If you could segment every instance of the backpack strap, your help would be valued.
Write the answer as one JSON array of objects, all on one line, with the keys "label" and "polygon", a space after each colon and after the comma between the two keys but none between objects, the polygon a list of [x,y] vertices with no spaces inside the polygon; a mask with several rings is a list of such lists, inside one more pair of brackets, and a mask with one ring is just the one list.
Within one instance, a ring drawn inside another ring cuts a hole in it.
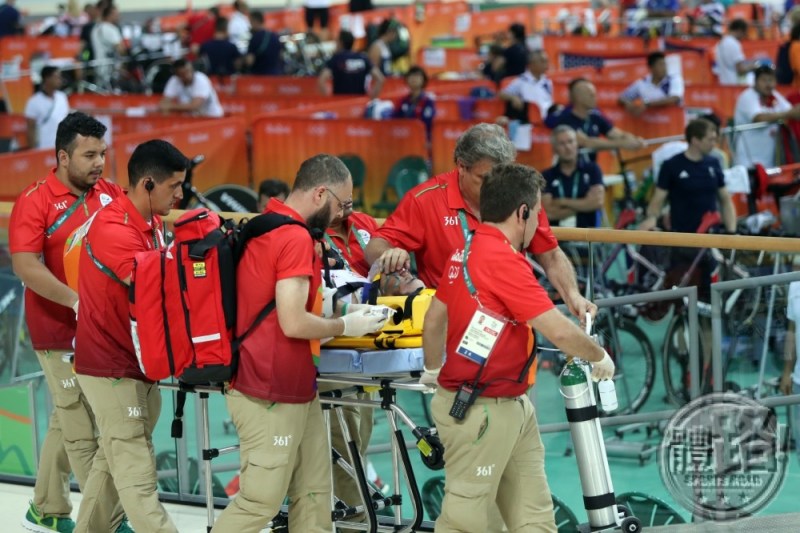
[{"label": "backpack strap", "polygon": [[[257,216],[250,220],[241,228],[236,248],[235,255],[236,261],[240,260],[245,249],[246,245],[249,240],[263,235],[285,225],[298,225],[308,229],[306,225],[288,216],[275,213],[265,213]],[[233,353],[237,353],[242,343],[252,332],[276,307],[276,302],[274,298],[265,305],[248,328],[239,336],[234,339],[232,343],[232,349]],[[310,234],[314,239],[314,233],[309,229]]]}]

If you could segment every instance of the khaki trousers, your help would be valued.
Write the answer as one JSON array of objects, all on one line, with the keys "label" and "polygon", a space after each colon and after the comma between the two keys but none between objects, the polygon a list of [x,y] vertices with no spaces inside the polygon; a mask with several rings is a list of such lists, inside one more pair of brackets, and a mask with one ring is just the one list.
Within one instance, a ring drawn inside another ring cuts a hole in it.
[{"label": "khaki trousers", "polygon": [[449,415],[455,393],[439,387],[431,403],[432,414],[445,449],[445,494],[440,515],[434,528],[437,533],[489,531],[494,525],[489,523],[490,508],[495,500],[509,533],[556,533],[552,501],[544,469],[544,449],[538,429],[533,407],[527,396],[512,398],[478,398],[463,421],[457,421]]},{"label": "khaki trousers", "polygon": [[[336,409],[341,409],[351,437],[360,453],[362,462],[366,469],[366,451],[371,437],[373,426],[373,409],[366,407],[343,406]],[[350,476],[338,465],[333,465],[333,491],[336,496],[350,506],[357,506],[361,504],[360,490],[357,481]],[[337,415],[335,410],[330,410],[331,428],[331,446],[338,451],[349,464],[349,458],[348,447]],[[366,522],[366,515],[362,513],[346,519],[353,522]],[[334,385],[326,384],[319,384],[319,391],[323,392],[340,388]],[[370,399],[371,395],[367,393],[358,394],[358,399]],[[340,533],[348,533],[354,530],[339,528]]]},{"label": "khaki trousers", "polygon": [[219,533],[258,533],[278,513],[285,496],[289,496],[289,530],[306,533],[330,533],[332,529],[331,510],[331,454],[320,404],[317,398],[307,403],[295,404],[271,402],[252,397],[231,389],[226,395],[228,409],[239,436],[241,462],[240,491],[219,517],[212,531]]},{"label": "khaki trousers", "polygon": [[[67,351],[35,351],[44,374],[54,405],[42,447],[35,486],[33,503],[42,514],[65,517],[71,514],[72,507],[69,497],[69,472],[74,473],[82,493],[86,494],[86,484],[98,444],[97,430],[94,415],[73,371],[71,363],[63,361]],[[122,519],[123,512],[116,489],[112,485],[96,496],[97,503],[95,529],[101,531],[109,528],[113,531]]]},{"label": "khaki trousers", "polygon": [[[130,378],[104,378],[78,374],[78,380],[95,414],[100,434],[100,442],[87,483],[88,496],[99,494],[109,483],[115,486],[128,519],[136,531],[151,533],[178,533],[176,528],[158,498],[155,460],[152,443],[152,432],[160,414],[161,398],[157,385]],[[83,498],[78,515],[75,533],[95,533],[91,526],[98,504],[93,498]]]}]

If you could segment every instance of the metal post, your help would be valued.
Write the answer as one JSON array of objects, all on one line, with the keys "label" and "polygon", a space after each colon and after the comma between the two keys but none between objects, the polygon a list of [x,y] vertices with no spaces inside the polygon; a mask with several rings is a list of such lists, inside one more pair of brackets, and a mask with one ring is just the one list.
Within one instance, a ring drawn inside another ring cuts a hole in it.
[{"label": "metal post", "polygon": [[[760,401],[762,390],[762,384],[764,379],[767,356],[769,348],[769,342],[772,326],[772,318],[776,292],[774,284],[770,293],[770,298],[768,306],[764,337],[761,354],[759,376],[756,386],[755,399]],[[780,268],[781,253],[776,253],[774,261],[775,263],[773,271],[773,275],[778,275]]]},{"label": "metal post", "polygon": [[[689,287],[688,300],[689,340],[689,363],[691,369],[700,369],[699,338],[699,329],[697,297],[697,288],[693,286]],[[697,398],[700,394],[700,371],[692,371],[690,374],[690,396],[692,399]]]}]

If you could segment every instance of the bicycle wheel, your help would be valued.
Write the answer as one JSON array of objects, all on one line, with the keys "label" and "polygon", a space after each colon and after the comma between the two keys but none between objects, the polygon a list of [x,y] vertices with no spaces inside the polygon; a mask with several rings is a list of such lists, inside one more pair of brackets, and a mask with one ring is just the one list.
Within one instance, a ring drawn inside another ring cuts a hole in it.
[{"label": "bicycle wheel", "polygon": [[[619,408],[612,414],[629,414],[638,411],[649,397],[655,378],[655,358],[653,348],[646,335],[631,319],[604,312],[598,319],[595,330],[602,345],[617,365],[614,378]],[[615,320],[613,327],[609,320]]]},{"label": "bicycle wheel", "polygon": [[[681,406],[688,402],[690,398],[691,371],[689,365],[689,332],[688,315],[683,311],[674,315],[669,324],[666,331],[662,348],[662,359],[664,383],[668,402],[676,406]],[[698,337],[700,359],[703,360],[706,352],[706,342],[702,333]],[[705,381],[711,378],[707,375],[701,375],[701,391],[707,388]]]}]

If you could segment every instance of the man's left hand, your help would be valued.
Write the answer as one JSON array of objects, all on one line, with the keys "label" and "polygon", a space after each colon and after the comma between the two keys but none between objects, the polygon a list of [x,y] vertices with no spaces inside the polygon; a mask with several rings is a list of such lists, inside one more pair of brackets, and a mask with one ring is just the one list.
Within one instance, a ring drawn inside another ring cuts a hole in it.
[{"label": "man's left hand", "polygon": [[586,313],[589,313],[594,321],[598,310],[597,305],[578,294],[568,299],[566,302],[568,306],[570,313],[579,319],[582,327],[585,326],[585,319]]}]

